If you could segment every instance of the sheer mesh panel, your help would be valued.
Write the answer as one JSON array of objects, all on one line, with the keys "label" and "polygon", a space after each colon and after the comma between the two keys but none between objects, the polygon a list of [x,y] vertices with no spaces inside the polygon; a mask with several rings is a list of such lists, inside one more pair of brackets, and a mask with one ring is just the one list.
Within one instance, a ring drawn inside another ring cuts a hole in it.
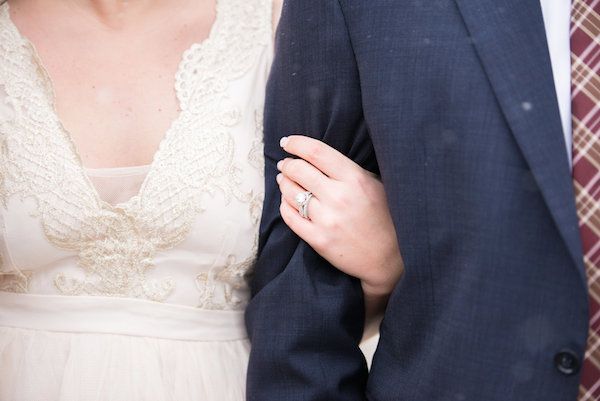
[{"label": "sheer mesh panel", "polygon": [[90,169],[86,169],[86,173],[97,191],[102,200],[114,206],[126,202],[133,197],[139,194],[141,187],[150,168],[150,165],[143,166],[116,168]]}]

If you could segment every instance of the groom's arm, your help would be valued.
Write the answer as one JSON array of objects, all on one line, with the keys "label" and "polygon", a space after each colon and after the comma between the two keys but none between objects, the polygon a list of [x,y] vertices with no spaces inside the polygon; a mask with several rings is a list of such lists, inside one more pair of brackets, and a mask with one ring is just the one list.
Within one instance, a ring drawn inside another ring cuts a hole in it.
[{"label": "groom's arm", "polygon": [[280,217],[279,208],[281,195],[275,180],[277,173],[276,163],[286,156],[279,146],[280,137],[300,132],[317,137],[347,154],[367,168],[376,169],[372,147],[363,121],[358,73],[343,16],[336,0],[290,0],[285,3],[277,37],[276,56],[268,88],[265,116],[266,196],[261,231],[261,249],[253,284],[253,298],[247,312],[247,325],[252,344],[249,370],[247,400],[253,401],[363,401],[367,375],[366,366],[358,345],[363,333],[364,308],[360,283],[335,269],[290,231]]}]

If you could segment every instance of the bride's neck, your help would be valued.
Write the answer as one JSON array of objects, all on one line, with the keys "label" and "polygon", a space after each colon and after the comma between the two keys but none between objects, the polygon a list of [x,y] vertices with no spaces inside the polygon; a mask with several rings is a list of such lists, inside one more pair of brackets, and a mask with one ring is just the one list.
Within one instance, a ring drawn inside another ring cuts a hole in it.
[{"label": "bride's neck", "polygon": [[165,3],[176,3],[175,1],[153,0],[67,0],[66,2],[76,7],[79,7],[103,19],[112,19],[119,16],[125,16],[146,13],[164,7]]},{"label": "bride's neck", "polygon": [[32,5],[39,10],[48,10],[51,8],[58,12],[61,10],[80,14],[108,28],[115,29],[122,29],[138,25],[146,21],[148,16],[154,15],[158,15],[167,8],[172,7],[179,7],[190,0],[65,0],[61,1],[49,0],[9,0],[9,3],[24,5],[28,8],[26,4]]},{"label": "bride's neck", "polygon": [[181,0],[172,1],[158,0],[67,0],[64,2],[73,8],[78,9],[92,17],[108,27],[115,28],[121,28],[136,24],[140,19],[165,7],[165,3],[177,3]]}]

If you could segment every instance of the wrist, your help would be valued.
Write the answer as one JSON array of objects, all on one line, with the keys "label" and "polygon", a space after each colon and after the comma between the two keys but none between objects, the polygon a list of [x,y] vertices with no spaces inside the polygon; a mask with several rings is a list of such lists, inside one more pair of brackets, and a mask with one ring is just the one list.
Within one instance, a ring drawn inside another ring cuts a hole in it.
[{"label": "wrist", "polygon": [[367,296],[376,298],[381,297],[388,297],[391,293],[400,279],[404,271],[404,265],[401,257],[398,255],[392,259],[389,265],[384,268],[376,269],[382,273],[376,277],[372,277],[369,279],[363,279],[361,283],[364,294]]},{"label": "wrist", "polygon": [[375,299],[388,297],[391,293],[394,287],[388,283],[373,283],[362,281],[361,284],[364,295],[367,297]]}]

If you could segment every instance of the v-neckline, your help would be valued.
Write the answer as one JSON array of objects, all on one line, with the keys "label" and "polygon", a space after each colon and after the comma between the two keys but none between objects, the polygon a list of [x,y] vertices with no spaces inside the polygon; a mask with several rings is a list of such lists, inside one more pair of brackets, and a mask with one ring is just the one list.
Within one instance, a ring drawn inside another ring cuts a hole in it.
[{"label": "v-neckline", "polygon": [[[192,52],[206,50],[211,44],[215,42],[220,33],[220,26],[224,23],[220,20],[224,17],[223,4],[226,0],[215,0],[216,15],[207,37],[201,41],[192,43],[182,54],[174,77],[173,84],[176,95],[178,110],[177,116],[170,123],[153,155],[151,163],[147,165],[148,170],[138,192],[127,200],[113,205],[101,198],[99,192],[86,172],[87,168],[83,165],[83,161],[71,134],[64,126],[56,107],[56,96],[52,79],[41,58],[35,46],[20,30],[14,22],[11,16],[9,2],[4,2],[0,7],[5,7],[5,13],[7,22],[28,50],[28,55],[39,69],[48,93],[47,100],[49,109],[59,128],[61,137],[66,143],[67,147],[72,153],[76,161],[78,170],[97,203],[104,210],[127,210],[143,197],[146,186],[159,167],[158,160],[174,134],[177,124],[185,116],[178,83],[189,56]],[[118,169],[123,167],[114,167]]]}]

